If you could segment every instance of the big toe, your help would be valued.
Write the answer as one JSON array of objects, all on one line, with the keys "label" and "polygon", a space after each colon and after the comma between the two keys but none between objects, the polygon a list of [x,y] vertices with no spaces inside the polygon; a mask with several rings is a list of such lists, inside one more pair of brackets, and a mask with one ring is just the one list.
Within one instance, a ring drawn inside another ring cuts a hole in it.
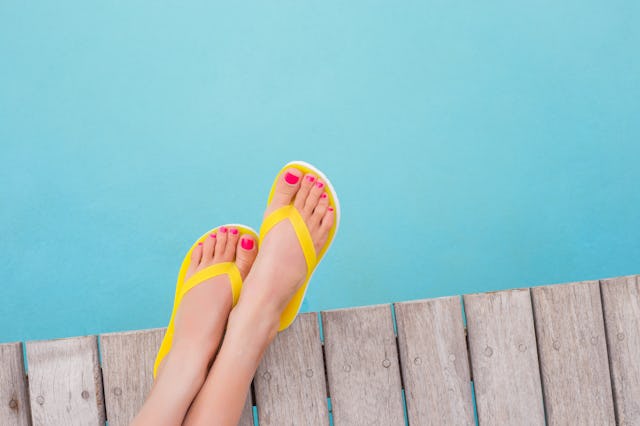
[{"label": "big toe", "polygon": [[235,262],[243,279],[247,276],[252,266],[257,254],[257,243],[254,237],[248,234],[243,234],[237,243],[236,256]]},{"label": "big toe", "polygon": [[303,172],[295,168],[287,168],[284,172],[280,174],[274,192],[271,203],[269,205],[265,214],[267,214],[280,207],[291,204],[294,197],[300,187],[300,184]]}]

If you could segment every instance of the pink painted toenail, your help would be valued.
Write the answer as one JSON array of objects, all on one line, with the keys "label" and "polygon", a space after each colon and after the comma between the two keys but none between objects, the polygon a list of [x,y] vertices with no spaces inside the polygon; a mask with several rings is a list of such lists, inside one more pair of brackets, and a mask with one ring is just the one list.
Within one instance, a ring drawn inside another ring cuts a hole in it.
[{"label": "pink painted toenail", "polygon": [[315,177],[311,175],[309,175],[308,174],[307,179],[309,182],[313,182],[315,181]]},{"label": "pink painted toenail", "polygon": [[211,239],[212,238],[216,238],[216,234],[215,233],[211,233],[213,234],[210,234]]},{"label": "pink painted toenail", "polygon": [[230,230],[231,234],[236,235],[238,234],[238,229],[233,228],[231,229]]},{"label": "pink painted toenail", "polygon": [[325,185],[321,182],[319,180],[316,184],[317,187],[319,188],[323,188],[324,186]]},{"label": "pink painted toenail", "polygon": [[221,227],[220,230],[220,232],[225,233],[227,232],[227,228],[225,227]]},{"label": "pink painted toenail", "polygon": [[322,199],[327,198],[327,194],[325,193],[324,192],[321,196]]},{"label": "pink painted toenail", "polygon": [[254,241],[251,239],[246,238],[242,238],[241,243],[241,247],[246,250],[250,250],[252,249],[254,245]]},{"label": "pink painted toenail", "polygon": [[198,246],[202,246],[203,244],[203,242],[199,242],[198,245]]},{"label": "pink painted toenail", "polygon": [[334,211],[335,210],[331,207],[329,207],[328,210],[328,211],[332,212],[330,211]]},{"label": "pink painted toenail", "polygon": [[298,182],[299,178],[299,177],[289,172],[288,171],[285,175],[285,181],[290,184],[295,184]]}]

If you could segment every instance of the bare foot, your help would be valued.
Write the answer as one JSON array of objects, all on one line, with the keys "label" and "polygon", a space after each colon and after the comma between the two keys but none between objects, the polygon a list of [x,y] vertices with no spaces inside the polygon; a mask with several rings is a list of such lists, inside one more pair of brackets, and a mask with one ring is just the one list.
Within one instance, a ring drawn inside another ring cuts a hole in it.
[{"label": "bare foot", "polygon": [[[298,288],[303,284],[307,271],[307,267],[303,252],[293,227],[288,220],[284,220],[273,227],[262,240],[260,252],[249,275],[257,280],[263,294],[262,301],[270,304],[281,313]],[[319,253],[327,240],[335,218],[334,209],[330,206],[325,183],[317,176],[310,173],[305,175],[299,170],[293,167],[284,171],[278,180],[272,200],[265,212],[265,217],[280,207],[292,204],[299,212],[309,230],[316,252]]]}]

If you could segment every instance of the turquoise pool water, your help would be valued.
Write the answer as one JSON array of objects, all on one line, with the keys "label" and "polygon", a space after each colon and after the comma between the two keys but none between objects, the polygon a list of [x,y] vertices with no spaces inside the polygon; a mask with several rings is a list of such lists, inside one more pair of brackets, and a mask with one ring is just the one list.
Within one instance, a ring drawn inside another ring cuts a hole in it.
[{"label": "turquoise pool water", "polygon": [[393,2],[254,2],[250,4],[106,2],[62,2],[4,2],[0,4],[0,275],[2,282],[0,342],[48,338],[164,326],[168,320],[179,262],[194,238],[223,222],[244,222],[257,228],[274,173],[288,160],[303,159],[318,165],[331,177],[341,197],[343,218],[339,235],[308,290],[304,310],[318,310],[640,273],[640,178],[640,55],[639,2],[543,1],[533,4],[424,1]]}]

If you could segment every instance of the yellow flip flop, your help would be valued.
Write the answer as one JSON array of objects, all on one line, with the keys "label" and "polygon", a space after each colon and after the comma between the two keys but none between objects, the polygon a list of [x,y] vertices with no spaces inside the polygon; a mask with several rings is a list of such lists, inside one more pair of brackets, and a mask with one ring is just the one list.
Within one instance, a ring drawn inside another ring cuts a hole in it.
[{"label": "yellow flip flop", "polygon": [[298,211],[292,204],[278,208],[265,218],[260,229],[260,242],[267,233],[278,223],[287,219],[291,222],[303,251],[307,267],[307,273],[304,283],[296,292],[285,309],[280,319],[279,331],[286,329],[295,319],[299,311],[312,275],[329,247],[332,243],[339,226],[341,210],[337,194],[329,179],[319,170],[308,163],[300,161],[295,161],[289,163],[282,168],[274,181],[268,198],[267,205],[271,204],[279,178],[286,169],[295,168],[305,173],[312,173],[321,179],[325,183],[330,205],[334,210],[335,219],[326,242],[319,253],[316,253],[309,231],[302,217]]},{"label": "yellow flip flop", "polygon": [[234,262],[229,262],[219,263],[206,268],[199,271],[193,275],[186,281],[184,279],[191,260],[191,254],[194,248],[211,234],[223,227],[239,229],[240,234],[250,234],[258,243],[258,236],[254,229],[244,225],[234,224],[229,224],[214,228],[209,231],[196,240],[185,256],[180,269],[177,281],[173,309],[169,323],[154,364],[153,375],[155,379],[158,367],[171,348],[173,339],[174,329],[174,319],[181,301],[185,294],[191,289],[205,281],[218,276],[228,274],[231,285],[233,300],[233,307],[237,303],[240,293],[242,285],[242,279],[239,270]]}]

